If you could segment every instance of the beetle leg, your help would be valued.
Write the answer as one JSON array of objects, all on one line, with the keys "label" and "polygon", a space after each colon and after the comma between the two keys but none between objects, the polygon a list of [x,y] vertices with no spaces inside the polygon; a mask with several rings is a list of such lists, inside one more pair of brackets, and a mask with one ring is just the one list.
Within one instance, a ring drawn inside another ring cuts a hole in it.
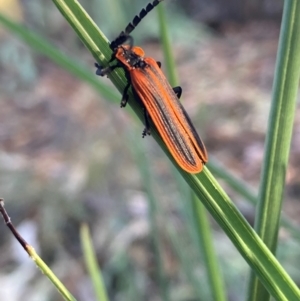
[{"label": "beetle leg", "polygon": [[177,86],[173,88],[173,89],[174,92],[177,96],[179,100],[182,94],[182,88],[179,86]]},{"label": "beetle leg", "polygon": [[131,85],[129,82],[124,89],[120,105],[121,108],[125,107],[127,104],[129,96],[128,94],[128,90]]},{"label": "beetle leg", "polygon": [[144,113],[145,127],[142,133],[142,138],[143,138],[148,135],[151,135],[150,124],[149,119],[149,115],[146,109],[144,107],[143,109]]},{"label": "beetle leg", "polygon": [[105,68],[100,65],[97,63],[94,64],[97,69],[96,71],[96,75],[101,76],[103,76],[107,75],[115,69],[120,67],[122,67],[118,64],[111,66],[105,67]]}]

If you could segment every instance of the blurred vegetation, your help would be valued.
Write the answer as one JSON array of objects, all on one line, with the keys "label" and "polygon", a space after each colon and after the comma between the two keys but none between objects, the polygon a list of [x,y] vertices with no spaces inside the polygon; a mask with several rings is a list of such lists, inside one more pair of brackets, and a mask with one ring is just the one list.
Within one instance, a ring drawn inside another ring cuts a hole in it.
[{"label": "blurred vegetation", "polygon": [[[151,138],[141,140],[142,125],[134,120],[128,108],[120,110],[116,104],[109,103],[90,87],[26,45],[9,32],[1,29],[0,58],[0,96],[1,108],[0,191],[13,220],[32,240],[28,239],[79,300],[95,300],[83,265],[82,252],[79,242],[79,229],[83,220],[90,226],[98,260],[101,266],[106,287],[111,300],[153,300],[162,295],[163,286],[158,282],[155,238],[150,230],[155,223],[160,238],[160,254],[171,300],[201,300],[211,300],[203,261],[192,228],[192,211],[182,197],[187,194],[187,186],[178,187],[174,180],[178,175],[168,164],[164,155]],[[185,105],[208,148],[210,156],[216,156],[228,168],[257,189],[259,177],[278,37],[278,22],[249,23],[250,17],[233,17],[229,12],[225,19],[216,14],[214,21],[221,22],[222,31],[217,33],[211,30],[211,17],[201,17],[209,27],[199,23],[197,1],[183,4],[186,14],[171,1],[167,5],[171,37],[183,87]],[[38,34],[93,74],[93,59],[51,2],[31,0],[21,4],[16,1],[1,1],[0,8],[13,13],[9,16]],[[22,250],[15,246],[3,224],[1,231],[1,297],[11,300],[61,300],[56,292],[22,254]],[[148,1],[133,1],[101,0],[80,2],[109,38],[113,39]],[[212,222],[214,242],[224,277],[229,300],[243,300],[248,267],[218,226]],[[296,118],[295,135],[287,181],[286,210],[298,223],[299,169],[300,163],[298,133],[300,119]],[[158,26],[155,12],[150,14],[134,33],[136,44],[142,44],[150,55],[161,61],[162,56],[158,39]],[[300,283],[300,275],[296,268],[299,260],[299,243],[283,230],[277,255],[295,281]],[[255,210],[233,189],[223,184],[251,223]],[[139,164],[146,160],[150,162],[151,183],[145,181]],[[156,207],[155,222],[148,219],[153,203]],[[155,195],[152,204],[148,204],[149,188]],[[140,160],[136,162],[136,147],[142,147]],[[177,245],[185,245],[186,253],[181,255]],[[226,11],[237,7],[233,0]],[[242,18],[243,25],[231,23]],[[187,270],[181,262],[189,262]],[[221,7],[225,4],[216,2],[216,6]]]}]

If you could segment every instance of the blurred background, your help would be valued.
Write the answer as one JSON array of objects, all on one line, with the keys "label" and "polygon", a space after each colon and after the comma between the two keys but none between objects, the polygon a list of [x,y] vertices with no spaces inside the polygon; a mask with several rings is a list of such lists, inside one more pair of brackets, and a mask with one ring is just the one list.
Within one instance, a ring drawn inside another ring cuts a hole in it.
[{"label": "blurred background", "polygon": [[[192,207],[184,197],[190,194],[185,184],[178,185],[179,176],[152,137],[141,138],[143,127],[128,107],[120,110],[119,103],[104,98],[90,84],[79,79],[31,47],[0,25],[0,196],[6,200],[6,208],[18,229],[78,299],[88,301],[95,299],[90,280],[86,273],[79,238],[79,227],[84,222],[88,223],[109,295],[110,300],[162,300],[162,286],[159,282],[156,238],[153,234],[153,217],[157,226],[159,252],[170,300],[211,300],[202,256],[193,237],[191,226]],[[257,191],[263,159],[264,140],[267,123],[283,1],[194,0],[166,1],[167,17],[180,83],[183,89],[183,102],[207,148],[210,157]],[[94,73],[94,60],[52,2],[44,0],[0,0],[0,13],[31,30],[81,66]],[[0,300],[21,301],[62,301],[56,290],[17,244],[4,224],[0,222]],[[146,4],[148,0],[83,0],[79,1],[111,41]],[[215,222],[211,220],[216,250],[230,301],[244,300],[245,285],[249,270],[245,262]],[[284,211],[289,220],[299,225],[300,207],[300,110],[297,109],[289,166],[287,172]],[[158,32],[157,14],[154,10],[133,33],[135,43],[142,46],[148,55],[164,63]],[[300,284],[299,261],[299,241],[283,228],[280,232],[278,258],[296,282]],[[219,181],[252,225],[255,208],[223,181]],[[107,79],[99,78],[102,83],[109,86],[117,100],[121,97]],[[200,293],[194,288],[198,285]]]}]

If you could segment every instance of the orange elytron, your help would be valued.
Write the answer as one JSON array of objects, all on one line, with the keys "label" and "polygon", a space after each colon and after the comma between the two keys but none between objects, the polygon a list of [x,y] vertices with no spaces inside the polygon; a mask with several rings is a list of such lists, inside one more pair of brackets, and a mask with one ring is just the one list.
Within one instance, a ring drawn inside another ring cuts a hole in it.
[{"label": "orange elytron", "polygon": [[[123,92],[121,107],[125,107],[128,100],[128,90],[131,85],[135,98],[141,105],[144,110],[145,126],[142,136],[150,135],[150,122],[151,120],[175,160],[182,169],[190,173],[198,173],[203,169],[203,165],[207,162],[208,156],[204,145],[197,133],[190,119],[185,110],[179,101],[182,91],[181,87],[172,88],[160,68],[160,64],[150,57],[145,57],[144,51],[139,47],[132,47],[132,37],[128,36],[145,15],[163,0],[156,0],[145,8],[141,11],[140,15],[135,17],[132,23],[129,23],[125,30],[110,45],[113,52],[110,62],[116,61],[115,65],[104,68],[97,64],[94,65],[98,68],[96,74],[102,76],[106,75],[116,68],[123,68],[128,82]],[[128,40],[130,41],[130,45],[122,45]]]}]

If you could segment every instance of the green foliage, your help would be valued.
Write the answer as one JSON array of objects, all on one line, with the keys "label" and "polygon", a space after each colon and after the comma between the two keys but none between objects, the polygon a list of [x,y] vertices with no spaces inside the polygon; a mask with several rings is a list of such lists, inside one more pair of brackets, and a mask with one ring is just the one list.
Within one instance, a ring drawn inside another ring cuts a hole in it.
[{"label": "green foliage", "polygon": [[[183,212],[187,219],[189,234],[198,253],[204,254],[209,283],[213,291],[207,294],[217,300],[226,300],[221,278],[218,272],[218,264],[214,254],[210,231],[205,221],[206,215],[201,204],[203,204],[215,220],[219,224],[253,271],[249,290],[250,300],[266,300],[270,294],[277,300],[299,300],[300,296],[299,290],[272,253],[276,251],[278,228],[286,167],[288,158],[297,93],[300,75],[300,40],[299,36],[300,26],[300,2],[295,0],[287,0],[285,6],[285,12],[282,25],[281,37],[273,93],[271,114],[267,136],[267,143],[264,170],[260,188],[259,209],[256,222],[256,229],[262,238],[252,229],[210,172],[209,168],[222,174],[232,187],[247,199],[254,200],[255,196],[244,184],[228,175],[226,170],[218,169],[213,163],[201,173],[197,175],[190,175],[178,169],[182,176],[178,178],[178,172],[174,169],[173,173],[181,192],[181,202],[185,203]],[[96,60],[102,65],[106,64],[110,58],[111,52],[106,38],[78,2],[71,0],[52,0],[55,4]],[[14,23],[0,15],[0,22],[28,43],[35,49],[47,56],[67,70],[93,86],[105,97],[114,101],[120,99],[114,92],[82,66],[59,51],[42,38]],[[159,208],[159,203],[155,198],[154,185],[151,180],[151,164],[140,154],[144,152],[134,149],[141,175],[147,188],[146,194],[150,204],[150,217],[152,232],[152,239],[158,270],[157,277],[160,283],[160,290],[163,300],[172,300],[172,295],[166,281],[166,273],[161,252],[162,237],[157,226],[157,211],[163,209]],[[205,293],[199,289],[199,280],[192,271],[193,265],[192,260],[184,243],[184,238],[176,236],[173,229],[167,226],[170,238],[182,265],[182,270],[199,299],[203,298]],[[167,68],[171,83],[177,84],[164,15],[162,7],[158,7],[164,49],[167,59]],[[87,261],[94,283],[97,283],[95,258],[89,245],[85,244],[85,255],[90,254]],[[120,92],[124,89],[126,82],[122,71],[118,70],[111,75],[110,79]],[[175,165],[177,167],[157,133],[153,132],[153,136]],[[101,289],[97,294],[101,300],[107,299],[103,284],[95,284],[96,289]],[[143,119],[141,109],[131,100],[131,106],[140,119]],[[192,195],[181,179],[183,178],[192,190]],[[264,243],[266,237],[272,237],[271,242]],[[266,290],[260,288],[260,282]],[[86,243],[88,238],[84,234]]]}]

